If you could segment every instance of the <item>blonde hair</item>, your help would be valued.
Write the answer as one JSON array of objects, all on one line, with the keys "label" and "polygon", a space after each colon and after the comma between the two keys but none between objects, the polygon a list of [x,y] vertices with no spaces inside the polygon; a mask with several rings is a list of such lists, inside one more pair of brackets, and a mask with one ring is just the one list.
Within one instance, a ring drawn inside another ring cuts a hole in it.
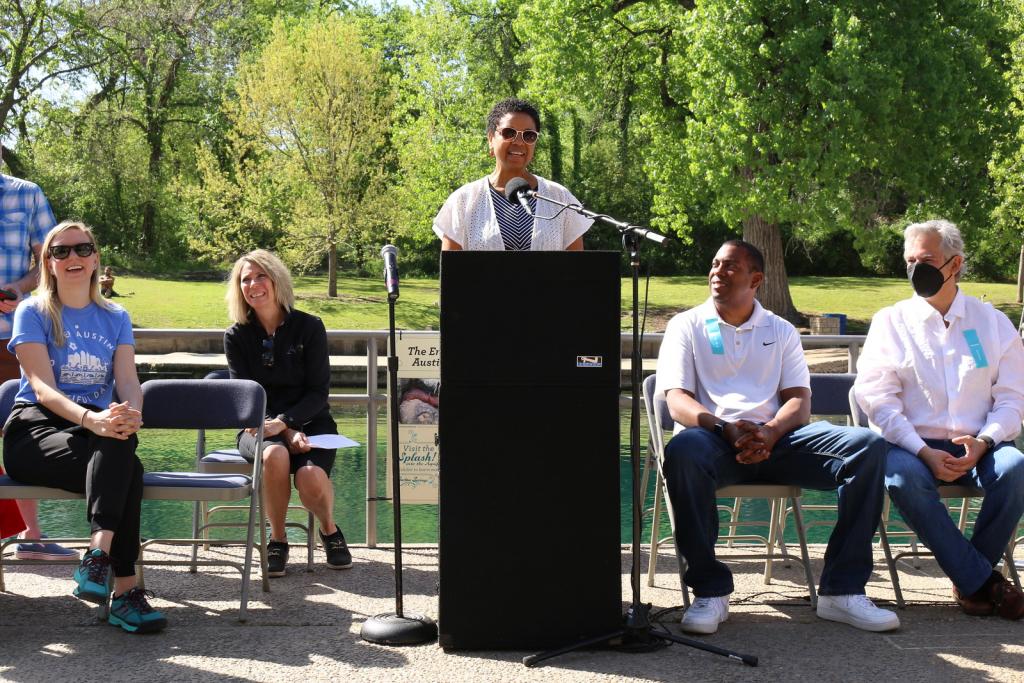
[{"label": "blonde hair", "polygon": [[40,283],[36,296],[38,308],[50,318],[55,346],[64,346],[65,340],[62,319],[63,305],[59,298],[56,279],[48,268],[48,263],[51,258],[49,250],[53,240],[58,236],[69,230],[77,229],[85,234],[93,244],[97,261],[97,265],[90,278],[90,299],[102,308],[109,309],[111,304],[101,294],[98,280],[100,271],[99,250],[92,228],[79,221],[63,221],[52,229],[47,235],[42,244],[40,270]]},{"label": "blonde hair", "polygon": [[286,312],[290,312],[294,306],[294,293],[291,275],[284,263],[272,252],[258,248],[242,256],[235,262],[228,280],[228,288],[225,298],[228,305],[229,317],[233,322],[241,324],[248,322],[251,308],[246,301],[241,290],[240,273],[246,262],[262,268],[274,285],[276,301]]}]

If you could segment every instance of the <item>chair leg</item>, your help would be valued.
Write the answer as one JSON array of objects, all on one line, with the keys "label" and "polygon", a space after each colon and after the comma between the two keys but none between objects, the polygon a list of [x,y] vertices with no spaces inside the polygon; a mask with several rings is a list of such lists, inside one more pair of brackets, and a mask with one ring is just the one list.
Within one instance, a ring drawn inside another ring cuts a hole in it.
[{"label": "chair leg", "polygon": [[655,584],[656,570],[660,541],[660,522],[662,498],[662,489],[663,481],[659,471],[657,478],[654,495],[653,513],[651,523],[651,533],[650,552],[647,581],[647,585],[652,588]]},{"label": "chair leg", "polygon": [[[736,530],[740,519],[742,504],[742,497],[736,497],[730,512],[730,536],[736,535]],[[726,547],[730,548],[734,547],[734,540],[730,538],[726,543]]]},{"label": "chair leg", "polygon": [[[268,575],[267,556],[267,544],[264,501],[261,486],[256,499],[258,508],[258,515],[256,519],[260,520],[259,526],[260,532],[260,550],[259,554],[262,584],[262,588],[263,592],[270,592],[270,584]],[[247,548],[251,548],[251,536],[247,542]]]},{"label": "chair leg", "polygon": [[308,512],[307,529],[307,572],[313,572],[315,540],[315,536],[314,532],[315,528],[315,520],[312,512]]},{"label": "chair leg", "polygon": [[813,574],[807,546],[806,531],[804,525],[800,503],[798,498],[791,499],[795,525],[797,529],[801,552],[802,562],[804,566],[809,595],[812,609],[816,609],[818,599],[817,594],[816,583]]},{"label": "chair leg", "polygon": [[249,584],[256,520],[260,520],[259,525],[261,529],[260,538],[261,545],[260,560],[261,568],[266,584],[265,590],[269,589],[269,583],[266,578],[266,557],[265,532],[263,522],[262,498],[255,491],[250,494],[250,508],[247,528],[245,548],[242,570],[242,580],[239,615],[238,620],[244,623],[247,619],[247,606],[249,595]]},{"label": "chair leg", "polygon": [[673,535],[673,544],[677,561],[677,566],[683,600],[683,606],[688,609],[690,605],[690,599],[687,585],[684,578],[687,566],[687,563],[680,550],[678,545],[675,541],[675,537]]},{"label": "chair leg", "polygon": [[902,593],[895,561],[893,558],[886,531],[886,524],[884,518],[880,520],[878,529],[887,567],[889,571],[891,583],[893,587],[898,608],[903,610],[906,605]]},{"label": "chair leg", "polygon": [[[195,539],[199,538],[199,521],[202,515],[201,504],[198,500],[193,503],[192,534],[191,538]],[[190,573],[197,573],[197,559],[199,542],[192,543]],[[204,537],[205,535],[205,527],[204,529]]]},{"label": "chair leg", "polygon": [[792,564],[788,551],[784,536],[785,529],[789,513],[789,509],[784,500],[779,502],[781,507],[779,518],[779,525],[776,537],[777,542],[776,544],[779,549],[784,562],[783,567],[790,568]]},{"label": "chair leg", "polygon": [[1018,591],[1022,589],[1021,583],[1013,556],[1013,543],[1011,542],[1004,554],[1004,565],[1010,577],[1018,589]]},{"label": "chair leg", "polygon": [[764,572],[764,585],[770,585],[772,576],[772,564],[774,557],[774,551],[777,540],[777,532],[779,524],[778,519],[780,504],[780,499],[771,499],[771,509],[769,521],[769,531]]}]

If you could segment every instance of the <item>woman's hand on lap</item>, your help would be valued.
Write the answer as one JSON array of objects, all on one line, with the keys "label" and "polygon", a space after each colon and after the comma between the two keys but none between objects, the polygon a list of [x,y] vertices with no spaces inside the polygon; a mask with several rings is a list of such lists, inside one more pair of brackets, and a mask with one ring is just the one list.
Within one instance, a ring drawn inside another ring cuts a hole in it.
[{"label": "woman's hand on lap", "polygon": [[295,454],[308,452],[312,449],[307,436],[304,432],[289,429],[284,432],[285,442],[290,453]]}]

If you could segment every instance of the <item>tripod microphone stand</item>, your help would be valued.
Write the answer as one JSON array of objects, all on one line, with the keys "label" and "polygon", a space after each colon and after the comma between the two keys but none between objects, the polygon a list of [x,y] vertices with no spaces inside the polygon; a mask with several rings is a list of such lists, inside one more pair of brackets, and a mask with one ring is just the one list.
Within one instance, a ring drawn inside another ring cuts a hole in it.
[{"label": "tripod microphone stand", "polygon": [[436,623],[427,616],[403,612],[402,570],[400,465],[398,431],[399,410],[398,405],[398,360],[396,346],[395,303],[399,296],[398,278],[396,262],[397,248],[388,244],[382,251],[385,262],[385,279],[388,292],[389,314],[389,348],[388,365],[389,430],[391,448],[392,490],[396,608],[395,612],[379,614],[367,619],[362,626],[360,635],[363,640],[383,645],[410,645],[430,643],[437,639],[438,631]]},{"label": "tripod microphone stand", "polygon": [[640,489],[640,401],[642,368],[639,327],[639,254],[641,240],[646,238],[658,243],[665,242],[665,237],[644,228],[636,226],[584,209],[580,206],[567,204],[536,195],[542,199],[613,226],[621,231],[624,250],[629,252],[632,286],[631,421],[630,450],[632,485],[632,544],[631,579],[632,601],[625,615],[622,628],[559,648],[523,657],[523,664],[528,667],[536,666],[544,661],[569,652],[603,644],[609,644],[630,652],[653,651],[672,642],[685,645],[740,661],[750,666],[757,666],[757,656],[737,653],[693,639],[675,635],[663,629],[655,629],[650,620],[651,605],[642,603],[640,587],[640,546],[642,507],[642,493]]}]

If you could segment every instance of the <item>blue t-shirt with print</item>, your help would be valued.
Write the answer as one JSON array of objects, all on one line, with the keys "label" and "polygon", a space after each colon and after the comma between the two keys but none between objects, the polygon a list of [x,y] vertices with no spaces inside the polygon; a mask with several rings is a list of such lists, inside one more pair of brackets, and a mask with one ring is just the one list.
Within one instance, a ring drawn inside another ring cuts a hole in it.
[{"label": "blue t-shirt with print", "polygon": [[[63,306],[62,311],[65,345],[57,346],[53,340],[52,321],[37,304],[38,297],[30,297],[19,304],[15,312],[12,336],[7,348],[13,353],[17,345],[25,343],[41,343],[46,345],[58,389],[76,403],[105,408],[113,401],[113,356],[118,345],[135,345],[129,314],[121,307],[110,303],[104,308],[94,302],[80,309]],[[23,373],[15,402],[36,403],[37,398]]]}]

